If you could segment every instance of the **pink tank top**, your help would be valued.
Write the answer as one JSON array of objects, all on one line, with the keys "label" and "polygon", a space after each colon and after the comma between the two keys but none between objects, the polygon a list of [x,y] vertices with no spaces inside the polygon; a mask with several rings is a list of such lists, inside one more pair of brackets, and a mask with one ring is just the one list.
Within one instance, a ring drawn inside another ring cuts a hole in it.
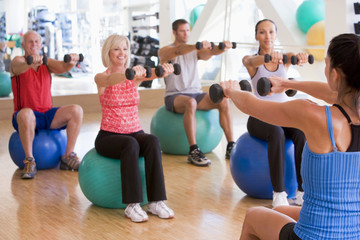
[{"label": "pink tank top", "polygon": [[138,113],[138,106],[140,98],[137,88],[133,81],[127,80],[123,83],[112,86],[106,87],[104,93],[99,97],[102,109],[101,130],[118,133],[127,134],[133,133],[142,130]]},{"label": "pink tank top", "polygon": [[25,72],[19,75],[11,77],[12,92],[13,91],[14,112],[21,110],[23,108],[29,108],[34,111],[43,112],[43,113],[47,111],[52,107],[51,84],[52,79],[46,65],[40,65],[37,71],[31,68]]}]

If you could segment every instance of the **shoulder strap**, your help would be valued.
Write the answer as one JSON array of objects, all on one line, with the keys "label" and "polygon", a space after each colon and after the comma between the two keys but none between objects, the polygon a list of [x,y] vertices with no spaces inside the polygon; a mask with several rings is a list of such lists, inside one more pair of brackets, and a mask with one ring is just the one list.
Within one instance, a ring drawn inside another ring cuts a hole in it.
[{"label": "shoulder strap", "polygon": [[337,149],[335,142],[333,129],[332,118],[330,108],[329,106],[325,106],[326,109],[327,123],[329,135],[333,148],[333,149],[336,153]]},{"label": "shoulder strap", "polygon": [[352,122],[349,116],[346,112],[341,106],[337,104],[333,104],[333,106],[337,107],[342,113],[346,118],[349,124]]}]

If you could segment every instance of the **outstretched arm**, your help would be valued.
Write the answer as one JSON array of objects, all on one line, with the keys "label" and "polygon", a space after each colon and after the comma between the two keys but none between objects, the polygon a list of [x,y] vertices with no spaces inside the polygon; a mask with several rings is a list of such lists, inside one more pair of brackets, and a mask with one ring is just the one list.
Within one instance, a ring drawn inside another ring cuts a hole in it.
[{"label": "outstretched arm", "polygon": [[178,56],[184,55],[193,51],[195,51],[197,50],[195,45],[185,44],[180,44],[176,46],[166,46],[160,49],[158,53],[159,58],[160,60],[160,64],[166,63],[171,60],[172,60]]},{"label": "outstretched arm", "polygon": [[332,151],[332,147],[330,138],[320,136],[328,136],[328,132],[326,124],[324,124],[326,117],[325,108],[308,100],[300,99],[284,102],[275,102],[262,100],[257,98],[252,94],[245,91],[241,91],[238,81],[234,81],[225,81],[220,83],[223,88],[224,95],[232,100],[236,107],[246,114],[250,115],[258,119],[273,125],[296,128],[302,130],[306,137],[310,150],[317,153],[326,153]]},{"label": "outstretched arm", "polygon": [[301,91],[311,96],[324,101],[330,104],[334,104],[337,100],[338,94],[336,91],[331,90],[328,84],[324,82],[312,81],[299,81],[294,79],[290,81],[281,77],[270,77],[269,79],[272,84],[271,93],[279,93],[291,89]]},{"label": "outstretched arm", "polygon": [[70,58],[70,61],[68,62],[61,61],[49,58],[48,59],[47,65],[49,70],[51,73],[60,74],[70,71],[76,65],[80,58],[78,54],[71,53],[73,54],[69,54]]},{"label": "outstretched arm", "polygon": [[[221,54],[228,50],[228,49],[232,48],[233,44],[229,41],[224,41],[225,47],[224,49],[220,49],[218,46],[214,46],[213,50],[211,47],[211,43],[207,42],[209,41],[204,41],[204,47],[200,50],[198,52],[198,59],[205,60],[207,60],[211,58],[212,56]],[[206,42],[206,46],[205,44]]]}]

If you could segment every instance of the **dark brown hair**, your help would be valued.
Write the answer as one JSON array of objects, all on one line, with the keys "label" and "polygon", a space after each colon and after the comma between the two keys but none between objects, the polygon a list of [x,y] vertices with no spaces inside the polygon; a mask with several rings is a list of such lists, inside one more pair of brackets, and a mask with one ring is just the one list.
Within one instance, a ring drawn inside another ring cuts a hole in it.
[{"label": "dark brown hair", "polygon": [[330,62],[330,69],[334,68],[338,70],[341,75],[344,79],[346,83],[339,86],[338,93],[338,100],[340,100],[344,95],[349,93],[354,92],[354,105],[348,107],[355,107],[357,113],[360,106],[360,37],[354,34],[347,33],[345,34],[341,34],[333,38],[330,42],[327,52]]},{"label": "dark brown hair", "polygon": [[187,21],[184,19],[179,19],[175,21],[172,23],[172,29],[173,31],[177,31],[178,27],[179,27],[179,25],[185,24],[189,24],[188,21]]}]

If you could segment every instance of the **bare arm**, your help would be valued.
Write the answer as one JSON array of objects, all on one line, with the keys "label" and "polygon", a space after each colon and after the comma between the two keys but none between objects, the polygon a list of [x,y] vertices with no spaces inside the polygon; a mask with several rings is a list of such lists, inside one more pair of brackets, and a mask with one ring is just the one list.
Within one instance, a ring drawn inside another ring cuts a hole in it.
[{"label": "bare arm", "polygon": [[270,77],[269,80],[271,81],[272,85],[271,92],[273,93],[277,93],[285,91],[289,89],[293,89],[296,90],[301,91],[314,97],[318,99],[320,99],[330,104],[334,104],[336,102],[337,98],[338,95],[336,91],[331,90],[328,84],[324,82],[312,81],[299,81],[295,80],[295,79],[290,81],[286,79],[279,77]]},{"label": "bare arm", "polygon": [[171,60],[172,60],[178,56],[184,55],[193,51],[195,51],[197,50],[195,46],[196,45],[184,44],[180,44],[176,46],[166,46],[160,49],[158,53],[158,55],[160,60],[160,64],[166,63]]},{"label": "bare arm", "polygon": [[[245,55],[242,60],[243,64],[247,69],[251,77],[254,76],[259,66],[266,64],[265,59],[265,55]],[[280,52],[276,51],[269,53],[270,57],[271,55],[271,61],[270,59],[269,63],[278,64],[284,64],[287,70],[291,64],[291,60],[290,62],[291,56],[295,55],[292,53],[286,53],[284,54]],[[287,55],[288,60],[285,64],[283,61],[284,55]]]},{"label": "bare arm", "polygon": [[[105,73],[102,73],[96,74],[95,79],[98,88],[103,88],[116,85],[125,82],[127,79],[125,73],[112,73],[108,74],[104,72]],[[155,75],[155,70],[153,67],[152,71],[152,75],[148,78],[146,78],[146,69],[143,67],[139,65],[132,67],[135,73],[133,81],[134,81],[137,86],[139,86],[142,81],[147,81],[152,80],[159,77]],[[164,68],[164,73],[162,77],[165,77],[174,72],[174,69],[172,64],[165,63],[167,64],[162,64],[163,70]]]},{"label": "bare arm", "polygon": [[65,61],[60,61],[48,58],[48,60],[47,64],[48,68],[51,73],[60,74],[70,71],[77,63],[79,60],[79,55],[77,54],[72,54],[74,53],[68,55],[70,55],[70,61],[67,63],[63,62]]},{"label": "bare arm", "polygon": [[124,73],[114,73],[108,74],[104,72],[105,73],[100,73],[96,74],[94,79],[96,84],[98,88],[103,88],[116,85],[117,84],[125,82],[126,78]]},{"label": "bare arm", "polygon": [[[137,66],[133,67],[133,68],[136,73],[138,71],[139,73],[138,77],[134,78],[134,81],[137,86],[138,86],[142,83],[140,82],[152,80],[158,78],[160,78],[156,75],[155,70],[155,68],[152,69],[152,75],[148,78],[144,77],[146,76],[146,72],[144,68],[141,66]],[[165,63],[161,64],[161,65],[164,71],[162,78],[167,76],[173,73],[174,71],[174,69],[173,64]]]},{"label": "bare arm", "polygon": [[[202,60],[207,60],[211,58],[211,57],[215,55],[219,55],[223,53],[229,49],[232,48],[232,43],[229,41],[224,41],[225,47],[224,49],[219,49],[219,47],[218,46],[214,46],[214,47],[212,50],[210,42],[204,41],[203,44],[204,44],[204,48],[198,51],[198,58]],[[205,42],[207,43],[205,46]],[[209,43],[210,45],[208,45]]]},{"label": "bare arm", "polygon": [[290,101],[279,103],[281,102],[274,102],[262,100],[257,98],[252,94],[245,91],[240,91],[238,81],[225,81],[220,83],[223,88],[225,96],[229,97],[237,107],[243,112],[270,124],[279,126],[297,128],[303,131],[306,137],[310,149],[315,152],[320,153],[324,153],[332,151],[331,141],[329,137],[322,137],[324,136],[328,136],[327,127],[324,123],[326,120],[325,111],[324,107],[318,105],[310,101],[301,99]]},{"label": "bare arm", "polygon": [[[24,56],[17,56],[11,61],[10,66],[10,70],[11,76],[16,76],[21,74],[25,72],[33,66],[40,65],[36,62],[38,61],[33,61],[33,63],[32,65],[28,65]],[[35,58],[34,60],[36,60]]]}]

